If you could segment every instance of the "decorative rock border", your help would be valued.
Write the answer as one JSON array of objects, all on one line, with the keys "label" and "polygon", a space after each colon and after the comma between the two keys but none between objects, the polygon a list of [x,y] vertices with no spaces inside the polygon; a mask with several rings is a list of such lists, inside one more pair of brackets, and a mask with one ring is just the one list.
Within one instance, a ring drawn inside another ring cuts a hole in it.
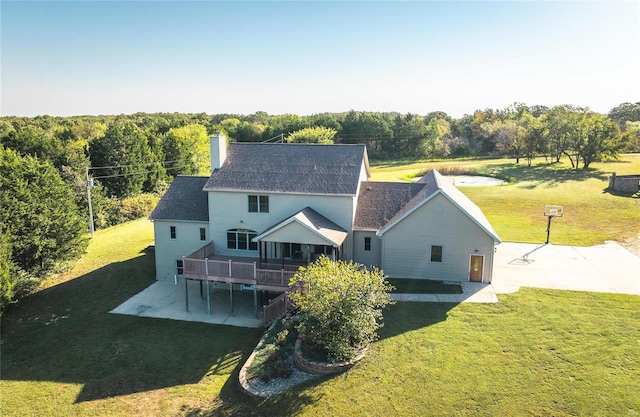
[{"label": "decorative rock border", "polygon": [[251,365],[261,347],[264,345],[266,337],[272,327],[274,327],[278,320],[271,324],[245,363],[242,367],[239,373],[238,380],[238,387],[240,391],[249,396],[255,398],[260,399],[264,399],[269,397],[268,393],[254,389],[249,383],[247,379],[247,371]]},{"label": "decorative rock border", "polygon": [[364,348],[357,354],[355,358],[350,361],[344,362],[328,363],[309,361],[303,357],[301,350],[302,339],[299,337],[296,341],[294,351],[294,364],[300,369],[306,372],[318,375],[331,375],[343,372],[351,368],[359,361],[363,359],[369,348]]},{"label": "decorative rock border", "polygon": [[[309,361],[303,358],[301,350],[302,339],[299,337],[296,341],[294,349],[293,360],[294,365],[304,374],[305,373],[320,376],[337,374],[345,371],[351,368],[364,357],[369,348],[362,349],[353,360],[347,362],[325,363]],[[249,382],[247,378],[247,372],[254,360],[258,352],[265,343],[267,335],[272,327],[276,325],[277,321],[272,324],[256,346],[253,351],[240,370],[238,377],[238,388],[241,392],[250,397],[262,400],[268,398],[276,393],[271,390],[260,390],[253,387]],[[297,385],[303,381],[291,383],[291,387]]]}]

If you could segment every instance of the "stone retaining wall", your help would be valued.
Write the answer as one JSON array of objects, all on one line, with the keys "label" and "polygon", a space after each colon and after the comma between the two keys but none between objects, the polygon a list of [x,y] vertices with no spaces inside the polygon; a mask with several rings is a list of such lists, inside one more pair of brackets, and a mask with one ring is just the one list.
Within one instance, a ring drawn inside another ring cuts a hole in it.
[{"label": "stone retaining wall", "polygon": [[617,176],[615,172],[610,176],[609,183],[609,188],[618,192],[633,193],[640,191],[640,174],[634,175],[625,175]]},{"label": "stone retaining wall", "polygon": [[259,391],[255,389],[248,383],[247,376],[247,370],[251,365],[257,353],[262,347],[264,345],[266,336],[271,328],[275,326],[277,322],[273,322],[265,333],[245,363],[242,367],[239,373],[238,380],[238,389],[245,394],[251,397],[260,399],[264,399],[270,397],[267,393]]},{"label": "stone retaining wall", "polygon": [[314,362],[306,360],[302,355],[301,349],[302,339],[298,338],[295,343],[294,356],[294,364],[300,369],[306,372],[318,375],[331,375],[343,372],[351,368],[364,357],[368,349],[364,349],[352,360],[347,362],[327,363]]}]

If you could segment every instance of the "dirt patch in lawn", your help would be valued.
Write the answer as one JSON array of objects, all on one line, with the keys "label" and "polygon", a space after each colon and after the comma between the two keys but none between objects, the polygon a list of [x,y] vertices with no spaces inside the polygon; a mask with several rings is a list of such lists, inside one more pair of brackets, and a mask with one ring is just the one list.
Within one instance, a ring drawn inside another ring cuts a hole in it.
[{"label": "dirt patch in lawn", "polygon": [[621,244],[621,245],[631,252],[638,256],[640,256],[640,232],[637,236],[629,238],[619,243]]}]

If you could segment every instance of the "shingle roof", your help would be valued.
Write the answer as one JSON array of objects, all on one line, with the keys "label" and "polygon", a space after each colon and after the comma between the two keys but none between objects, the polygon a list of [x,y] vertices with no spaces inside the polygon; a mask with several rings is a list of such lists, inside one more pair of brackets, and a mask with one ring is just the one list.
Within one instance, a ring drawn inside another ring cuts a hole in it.
[{"label": "shingle roof", "polygon": [[432,170],[426,174],[416,183],[384,183],[362,182],[354,226],[355,230],[378,230],[381,235],[402,219],[431,198],[438,192],[448,198],[464,212],[497,242],[501,241],[482,211],[474,203],[436,170]]},{"label": "shingle roof", "polygon": [[267,192],[284,192],[312,194],[356,195],[363,161],[367,162],[365,145],[276,144],[231,143],[227,150],[227,157],[222,167],[212,173],[204,188],[205,191],[244,191]]},{"label": "shingle roof", "polygon": [[174,180],[149,217],[150,220],[172,220],[195,221],[209,221],[208,204],[208,193],[202,190],[209,177],[189,176],[176,176]]},{"label": "shingle roof", "polygon": [[360,190],[354,224],[354,230],[379,230],[401,210],[418,192],[424,188],[424,184],[410,183],[380,182],[362,182]]},{"label": "shingle roof", "polygon": [[347,231],[310,207],[307,207],[302,210],[268,228],[254,239],[256,241],[260,240],[277,230],[294,221],[303,225],[316,234],[321,236],[331,242],[336,246],[341,245],[348,235]]}]

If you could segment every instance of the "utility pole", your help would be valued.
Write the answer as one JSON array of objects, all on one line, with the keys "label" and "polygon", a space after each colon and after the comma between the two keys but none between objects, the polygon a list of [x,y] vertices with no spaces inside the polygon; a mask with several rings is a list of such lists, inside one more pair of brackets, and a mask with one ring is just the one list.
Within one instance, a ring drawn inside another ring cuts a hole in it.
[{"label": "utility pole", "polygon": [[92,208],[91,193],[91,188],[93,185],[93,179],[89,177],[89,167],[86,167],[86,173],[87,195],[88,199],[89,217],[89,224],[91,236],[95,235],[94,234],[94,224]]}]

